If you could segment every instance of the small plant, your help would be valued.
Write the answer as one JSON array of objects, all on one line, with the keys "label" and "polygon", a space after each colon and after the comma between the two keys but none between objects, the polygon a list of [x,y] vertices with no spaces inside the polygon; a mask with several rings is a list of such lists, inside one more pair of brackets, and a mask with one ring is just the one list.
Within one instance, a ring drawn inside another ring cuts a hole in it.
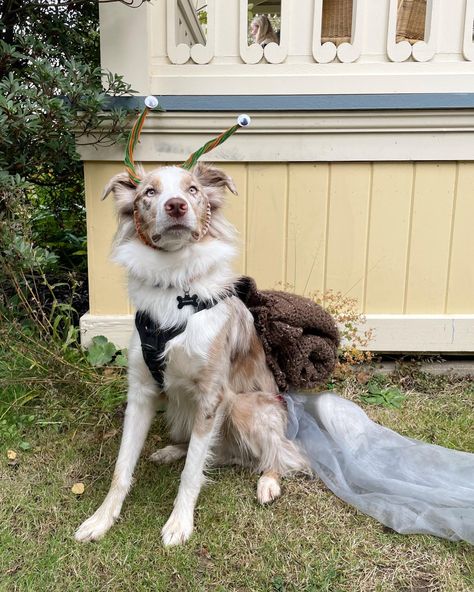
[{"label": "small plant", "polygon": [[[332,316],[337,323],[341,339],[341,343],[338,354],[338,362],[333,377],[337,379],[345,377],[353,366],[369,363],[372,359],[372,353],[367,348],[372,337],[372,330],[364,328],[365,317],[359,310],[357,299],[348,297],[341,293],[330,290],[311,293],[307,296],[321,306]],[[279,282],[275,286],[279,289],[290,292],[295,292],[295,287],[290,283]],[[331,378],[325,388],[332,389],[336,385]]]},{"label": "small plant", "polygon": [[271,586],[272,584],[272,592],[285,592],[286,588],[284,579],[280,576],[275,576],[272,581]]},{"label": "small plant", "polygon": [[6,443],[14,443],[23,451],[27,451],[31,449],[31,444],[27,441],[23,439],[23,434],[29,430],[35,424],[35,416],[31,414],[9,415],[4,411],[5,418],[0,419],[0,446]]},{"label": "small plant", "polygon": [[35,246],[29,241],[22,236],[12,236],[10,245],[4,250],[4,256],[11,258],[15,258],[19,267],[25,271],[44,270],[54,268],[58,260],[58,256],[54,253],[45,248]]},{"label": "small plant", "polygon": [[370,341],[372,334],[371,330],[364,329],[363,326],[365,321],[364,316],[358,311],[358,304],[356,299],[345,296],[339,292],[329,290],[323,293],[318,292],[312,295],[313,300],[324,308],[327,312],[333,316],[337,323],[341,334],[341,345],[339,355],[339,362],[338,373],[344,374],[350,366],[370,362],[372,358],[371,352],[366,349]]},{"label": "small plant", "polygon": [[73,273],[65,272],[59,273],[64,281],[55,281],[54,276],[57,271],[58,258],[55,253],[34,243],[28,235],[28,229],[16,225],[17,220],[13,219],[11,227],[4,227],[0,236],[0,244],[3,248],[0,258],[0,306],[21,321],[23,326],[35,327],[45,336],[51,337],[61,343],[64,350],[78,343],[77,312],[73,305],[78,283]]},{"label": "small plant", "polygon": [[90,364],[97,367],[105,366],[112,364],[119,367],[127,367],[127,359],[125,353],[117,350],[116,346],[104,336],[101,335],[93,337],[92,342],[87,351],[86,357]]},{"label": "small plant", "polygon": [[381,387],[377,382],[373,381],[368,384],[368,393],[359,395],[360,397],[365,403],[373,405],[380,405],[389,408],[393,408],[400,409],[405,397],[399,389],[395,387]]},{"label": "small plant", "polygon": [[114,357],[117,351],[115,345],[109,341],[105,336],[99,335],[101,336],[96,336],[92,339],[92,343],[88,348],[86,357],[90,364],[94,366],[104,366],[110,363]]}]

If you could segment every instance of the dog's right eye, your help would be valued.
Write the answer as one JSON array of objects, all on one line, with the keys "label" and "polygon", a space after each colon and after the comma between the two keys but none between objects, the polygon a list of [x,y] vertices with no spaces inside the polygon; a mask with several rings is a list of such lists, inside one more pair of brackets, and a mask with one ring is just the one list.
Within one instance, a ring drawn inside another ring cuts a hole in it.
[{"label": "dog's right eye", "polygon": [[149,188],[146,192],[146,196],[151,197],[155,195],[155,190],[153,188]]}]

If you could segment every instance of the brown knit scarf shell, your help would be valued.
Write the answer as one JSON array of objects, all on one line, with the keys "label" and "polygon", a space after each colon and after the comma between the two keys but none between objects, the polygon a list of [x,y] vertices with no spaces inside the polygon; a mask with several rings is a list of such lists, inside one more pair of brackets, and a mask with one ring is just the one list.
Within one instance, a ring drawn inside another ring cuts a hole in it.
[{"label": "brown knit scarf shell", "polygon": [[311,389],[321,385],[334,369],[337,359],[337,352],[340,341],[339,333],[334,319],[320,306],[308,298],[281,291],[259,291],[253,278],[242,276],[235,287],[238,295],[253,315],[256,329],[262,343],[268,364],[281,391],[285,392],[290,389]]}]

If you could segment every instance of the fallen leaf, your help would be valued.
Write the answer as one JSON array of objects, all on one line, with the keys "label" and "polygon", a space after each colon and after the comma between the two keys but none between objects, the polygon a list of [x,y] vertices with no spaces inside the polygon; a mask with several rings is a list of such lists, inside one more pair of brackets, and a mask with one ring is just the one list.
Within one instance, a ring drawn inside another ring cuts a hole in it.
[{"label": "fallen leaf", "polygon": [[103,440],[106,440],[115,436],[118,434],[118,430],[117,429],[113,429],[103,434]]},{"label": "fallen leaf", "polygon": [[197,554],[201,557],[203,557],[207,559],[211,559],[211,556],[208,549],[207,548],[203,546],[197,550]]},{"label": "fallen leaf", "polygon": [[369,381],[371,377],[371,376],[369,373],[361,371],[356,376],[357,382],[360,384],[367,384]]},{"label": "fallen leaf", "polygon": [[81,495],[84,493],[85,487],[83,483],[79,482],[80,483],[75,483],[71,488],[72,493],[76,494],[77,495]]},{"label": "fallen leaf", "polygon": [[9,568],[5,573],[5,575],[12,575],[18,572],[21,568],[21,564],[17,564]]},{"label": "fallen leaf", "polygon": [[213,566],[212,558],[211,555],[206,547],[201,547],[201,548],[197,550],[197,554],[200,561],[203,567],[209,567]]},{"label": "fallen leaf", "polygon": [[13,450],[8,450],[7,453],[7,458],[10,460],[15,460],[17,457],[17,453]]}]

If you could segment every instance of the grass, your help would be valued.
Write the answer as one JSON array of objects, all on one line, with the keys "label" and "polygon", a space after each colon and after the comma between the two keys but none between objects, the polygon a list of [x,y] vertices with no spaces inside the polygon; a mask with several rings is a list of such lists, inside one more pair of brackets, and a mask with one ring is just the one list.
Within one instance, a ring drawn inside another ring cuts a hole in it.
[{"label": "grass", "polygon": [[[210,470],[211,483],[204,488],[198,503],[195,532],[186,546],[164,550],[159,533],[171,510],[182,464],[159,468],[147,461],[147,455],[168,441],[161,416],[157,417],[136,472],[136,483],[124,506],[121,519],[102,542],[80,545],[73,540],[74,529],[95,510],[107,492],[118,448],[123,410],[124,375],[90,369],[73,353],[63,365],[50,345],[34,347],[10,327],[0,330],[3,343],[7,337],[13,347],[0,355],[1,415],[7,422],[0,434],[0,591],[73,590],[241,591],[422,592],[472,592],[474,588],[474,554],[471,546],[421,535],[405,536],[396,534],[336,498],[320,482],[298,477],[284,482],[284,495],[269,507],[260,507],[255,499],[256,476],[238,467]],[[374,371],[355,373],[337,383],[336,389],[362,406],[372,418],[406,435],[447,446],[474,451],[474,379],[425,375],[409,364],[387,378]],[[405,396],[399,408],[364,403],[361,397],[367,394],[369,383],[384,389],[399,389]],[[70,491],[75,482],[84,482],[86,491],[79,497]],[[18,454],[15,462],[8,461],[6,451],[11,447]],[[20,449],[22,441],[31,446],[29,450]]]}]

